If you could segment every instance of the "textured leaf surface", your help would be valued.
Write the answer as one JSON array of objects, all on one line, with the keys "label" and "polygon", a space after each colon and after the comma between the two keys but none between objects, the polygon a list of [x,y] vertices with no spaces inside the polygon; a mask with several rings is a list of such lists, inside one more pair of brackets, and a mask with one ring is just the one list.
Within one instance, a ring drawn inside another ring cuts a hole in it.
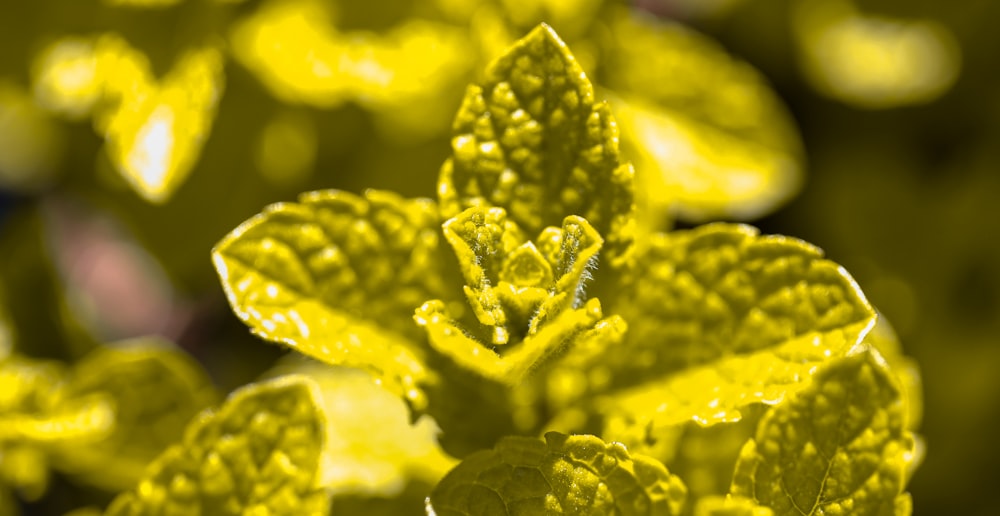
[{"label": "textured leaf surface", "polygon": [[593,436],[570,436],[552,432],[545,435],[545,441],[526,437],[506,437],[492,450],[480,451],[468,457],[445,477],[429,497],[428,513],[440,516],[464,515],[620,514],[625,515],[665,515],[680,514],[687,494],[683,483],[658,462],[644,456],[630,456],[622,444],[608,444]]},{"label": "textured leaf surface", "polygon": [[821,251],[809,244],[784,236],[759,236],[754,228],[739,225],[713,224],[690,230],[655,236],[639,257],[638,279],[619,302],[616,310],[630,323],[625,349],[607,356],[608,365],[627,381],[648,383],[624,390],[607,403],[606,410],[638,422],[678,423],[691,418],[703,424],[739,419],[739,407],[756,402],[776,403],[802,386],[819,363],[845,354],[862,340],[874,323],[876,315],[851,277],[838,265],[822,258]]},{"label": "textured leaf surface", "polygon": [[584,285],[604,240],[586,220],[576,216],[565,217],[561,228],[545,227],[534,241],[526,241],[517,225],[508,220],[504,209],[473,207],[444,223],[444,235],[455,251],[466,283],[465,292],[478,326],[465,329],[452,319],[445,305],[437,300],[429,301],[418,309],[415,318],[418,324],[426,329],[432,346],[462,366],[482,376],[515,385],[528,371],[565,346],[573,345],[579,336],[611,331],[603,317],[599,300],[585,298]]},{"label": "textured leaf surface", "polygon": [[214,248],[213,259],[229,301],[236,314],[260,336],[283,344],[325,362],[366,368],[395,390],[420,405],[423,398],[416,385],[427,375],[420,351],[409,339],[420,338],[419,331],[411,322],[412,311],[428,299],[445,297],[445,284],[438,274],[438,216],[431,200],[406,200],[387,192],[370,191],[362,198],[340,191],[322,191],[303,194],[299,203],[278,203],[241,225]]},{"label": "textured leaf surface", "polygon": [[784,404],[777,407],[762,420],[755,438],[749,441],[741,452],[732,484],[732,494],[752,498],[772,509],[776,515],[888,515],[909,514],[911,502],[908,494],[903,493],[907,467],[914,455],[914,439],[907,429],[905,403],[890,376],[873,354],[865,352],[830,364],[817,373],[812,384]]},{"label": "textured leaf surface", "polygon": [[82,480],[110,491],[118,491],[132,487],[140,478],[146,466],[170,445],[178,441],[190,419],[216,400],[216,393],[206,374],[196,362],[182,352],[152,338],[122,343],[95,351],[76,364],[67,381],[67,391],[77,398],[99,393],[108,396],[114,407],[115,424],[112,433],[106,438],[87,446],[61,446],[55,465],[61,470],[75,474]]},{"label": "textured leaf surface", "polygon": [[204,411],[188,427],[182,444],[172,446],[155,461],[135,490],[119,495],[108,509],[107,515],[130,516],[161,514],[264,515],[326,515],[329,509],[328,496],[318,485],[325,434],[323,413],[319,405],[319,394],[315,383],[298,376],[286,376],[274,380],[245,387],[233,393],[217,411]]},{"label": "textured leaf surface", "polygon": [[529,233],[536,233],[546,226],[559,225],[566,216],[577,215],[586,218],[607,241],[606,253],[611,264],[622,258],[632,240],[633,208],[633,170],[619,160],[618,131],[607,104],[594,101],[593,87],[565,45],[547,25],[541,25],[519,41],[487,69],[485,84],[470,86],[454,122],[451,157],[442,168],[438,192],[443,214],[449,218],[472,206],[495,206],[504,208],[513,221]]},{"label": "textured leaf surface", "polygon": [[612,36],[606,43],[607,54],[600,82],[615,92],[614,108],[622,128],[622,145],[637,167],[641,203],[655,209],[670,209],[687,220],[698,221],[722,218],[750,219],[767,213],[796,193],[802,184],[803,154],[799,135],[786,108],[759,72],[732,56],[708,38],[679,24],[649,19],[621,10],[611,16]]}]

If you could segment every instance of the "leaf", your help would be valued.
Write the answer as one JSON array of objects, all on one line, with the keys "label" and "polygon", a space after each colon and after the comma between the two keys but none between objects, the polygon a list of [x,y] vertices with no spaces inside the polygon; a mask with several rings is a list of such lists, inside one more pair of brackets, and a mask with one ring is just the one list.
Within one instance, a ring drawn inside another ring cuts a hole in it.
[{"label": "leaf", "polygon": [[318,482],[337,498],[346,495],[373,497],[393,497],[400,494],[411,484],[435,484],[458,462],[442,450],[437,440],[440,431],[434,419],[425,414],[414,420],[405,402],[379,385],[369,373],[356,369],[331,366],[310,360],[299,360],[287,365],[280,365],[272,373],[306,375],[317,384],[322,395],[321,404],[326,423],[326,446],[323,457],[323,474]]},{"label": "leaf", "polygon": [[349,193],[331,190],[302,194],[299,203],[273,204],[225,237],[213,250],[213,260],[232,309],[258,336],[281,343],[326,363],[366,368],[393,390],[420,406],[424,403],[417,384],[428,378],[421,351],[411,340],[420,338],[420,331],[411,323],[412,310],[428,299],[447,297],[446,282],[436,273],[443,257],[438,255],[437,214],[432,202],[426,199],[406,200],[388,192],[368,191],[363,198]]},{"label": "leaf", "polygon": [[717,496],[711,496],[700,499],[697,504],[694,512],[695,516],[773,516],[773,512],[767,507],[758,505],[754,500],[737,496],[729,496],[725,497]]},{"label": "leaf", "polygon": [[452,318],[444,303],[438,300],[429,301],[417,310],[415,321],[427,330],[431,345],[463,367],[481,376],[515,386],[530,370],[561,349],[574,345],[577,340],[587,340],[594,332],[602,334],[615,331],[615,326],[602,319],[601,304],[596,298],[585,301],[584,284],[603,242],[600,236],[586,220],[575,216],[566,217],[561,228],[546,227],[533,242],[526,242],[516,224],[507,220],[504,209],[473,207],[447,221],[443,227],[445,237],[454,249],[466,281],[465,292],[473,313],[482,328],[464,328]]},{"label": "leaf", "polygon": [[35,63],[34,88],[43,106],[72,118],[93,115],[95,128],[106,140],[105,150],[116,170],[144,200],[157,204],[166,203],[184,182],[196,163],[213,124],[216,108],[224,87],[223,56],[218,48],[207,46],[191,50],[181,55],[161,81],[154,76],[148,57],[113,32],[92,38],[65,37],[48,46]]},{"label": "leaf", "polygon": [[819,364],[843,355],[859,344],[874,324],[875,313],[852,278],[840,266],[823,258],[820,250],[804,242],[784,236],[759,236],[754,227],[713,223],[693,230],[656,235],[640,254],[635,284],[625,292],[616,309],[631,324],[624,347],[606,355],[604,364],[632,386],[600,402],[602,409],[620,419],[612,424],[673,424],[692,419],[704,425],[739,419],[739,407],[758,402],[774,404],[802,387]]},{"label": "leaf", "polygon": [[134,490],[119,495],[105,512],[110,516],[134,516],[146,514],[210,514],[220,516],[258,514],[291,515],[327,515],[329,510],[328,495],[318,484],[325,439],[324,420],[318,387],[306,378],[292,375],[244,387],[234,392],[218,410],[202,412],[187,428],[182,443],[171,447],[150,466],[145,477]]},{"label": "leaf", "polygon": [[752,498],[773,510],[776,516],[826,514],[879,515],[910,514],[909,494],[903,493],[908,464],[914,457],[914,439],[907,429],[906,408],[899,390],[874,354],[865,352],[831,363],[816,374],[812,384],[785,403],[774,408],[760,423],[755,438],[747,442],[737,463],[731,490],[733,494]]},{"label": "leaf", "polygon": [[640,455],[630,456],[625,447],[617,443],[607,444],[596,437],[584,435],[569,436],[549,431],[544,441],[527,437],[505,437],[494,449],[477,452],[469,456],[446,476],[428,498],[428,514],[440,516],[463,515],[608,514],[635,515],[665,515],[680,514],[686,495],[684,484],[657,461]]},{"label": "leaf", "polygon": [[504,208],[512,220],[529,233],[535,233],[547,226],[559,225],[566,216],[577,215],[587,219],[605,240],[608,263],[619,266],[633,239],[633,172],[631,166],[620,162],[617,127],[606,103],[595,102],[593,87],[565,45],[549,26],[542,24],[514,45],[488,68],[484,85],[470,85],[453,125],[452,155],[442,167],[438,188],[439,199],[443,216],[454,217],[465,209],[476,206]]},{"label": "leaf", "polygon": [[195,361],[168,343],[150,337],[121,343],[96,350],[74,365],[65,389],[75,398],[99,393],[113,400],[115,423],[113,430],[106,438],[86,446],[60,446],[54,463],[57,468],[75,475],[80,479],[109,491],[120,491],[133,486],[141,476],[146,466],[170,445],[176,442],[191,418],[215,401],[216,393],[207,375]]},{"label": "leaf", "polygon": [[[750,65],[730,55],[714,41],[680,24],[641,16],[623,9],[612,12],[599,83],[610,88],[609,96],[622,127],[622,144],[626,154],[635,160],[641,205],[655,213],[670,210],[686,220],[698,222],[722,218],[747,220],[764,215],[792,197],[801,187],[805,160],[800,137],[788,111],[762,75]],[[658,228],[659,220],[644,221]]]}]

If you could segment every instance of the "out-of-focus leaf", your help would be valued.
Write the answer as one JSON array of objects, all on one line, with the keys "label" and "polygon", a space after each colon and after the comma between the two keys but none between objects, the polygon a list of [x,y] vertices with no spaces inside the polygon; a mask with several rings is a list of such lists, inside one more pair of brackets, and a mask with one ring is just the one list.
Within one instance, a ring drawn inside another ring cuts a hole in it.
[{"label": "out-of-focus leaf", "polygon": [[695,507],[695,516],[773,516],[773,512],[770,508],[757,504],[754,500],[737,496],[712,496],[700,499]]},{"label": "out-of-focus leaf", "polygon": [[765,416],[757,431],[756,438],[748,441],[741,453],[733,479],[732,494],[751,498],[772,509],[777,516],[811,514],[894,515],[909,514],[912,508],[909,494],[903,492],[908,464],[913,459],[914,441],[907,429],[905,402],[888,374],[871,353],[862,353],[831,363],[816,374],[812,384]]},{"label": "out-of-focus leaf", "polygon": [[275,203],[225,237],[213,250],[213,259],[232,309],[257,334],[328,363],[361,367],[370,371],[390,389],[420,406],[425,402],[417,384],[428,378],[421,351],[412,339],[420,338],[419,329],[410,322],[414,308],[428,299],[447,297],[448,289],[438,270],[443,256],[439,255],[438,216],[432,201],[424,199],[406,200],[388,192],[368,191],[363,198],[339,190],[304,193],[298,203]]},{"label": "out-of-focus leaf", "polygon": [[399,397],[378,385],[370,374],[361,370],[332,366],[310,360],[301,360],[290,367],[279,366],[274,372],[281,373],[286,371],[307,375],[318,384],[322,396],[321,407],[325,414],[327,438],[322,461],[323,474],[318,482],[335,496],[349,495],[371,497],[390,497],[398,495],[412,483],[435,485],[457,462],[441,450],[437,441],[438,427],[434,420],[425,414],[412,423],[409,409]]},{"label": "out-of-focus leaf", "polygon": [[385,121],[382,125],[385,130],[397,133],[433,134],[446,129],[448,104],[440,100],[441,93],[454,89],[469,67],[466,36],[453,27],[424,20],[410,20],[384,33],[364,32],[339,32],[335,27],[337,12],[329,3],[313,0],[269,1],[252,15],[240,21],[232,31],[231,38],[236,58],[256,75],[275,96],[285,101],[329,108],[348,102],[355,102],[378,113]]},{"label": "out-of-focus leaf", "polygon": [[875,323],[875,313],[852,278],[840,266],[823,258],[820,250],[804,242],[784,236],[759,236],[753,227],[715,223],[697,229],[657,235],[639,255],[638,279],[632,290],[625,292],[616,309],[631,324],[624,347],[609,354],[603,363],[633,386],[604,400],[602,409],[620,419],[613,424],[673,424],[692,419],[704,425],[740,419],[739,407],[756,402],[776,403],[804,386],[817,365],[843,355],[859,344]]},{"label": "out-of-focus leaf", "polygon": [[570,436],[551,432],[545,435],[545,441],[527,437],[507,437],[500,441],[494,449],[477,452],[466,458],[441,481],[428,499],[428,513],[439,516],[476,515],[609,514],[636,515],[680,515],[686,497],[686,490],[680,479],[670,474],[662,464],[650,458],[639,455],[630,455],[622,444],[614,443],[607,444],[596,437],[584,435]]},{"label": "out-of-focus leaf", "polygon": [[539,232],[545,227],[561,224],[565,216],[578,215],[586,219],[604,239],[606,262],[615,267],[625,260],[634,236],[633,170],[630,165],[621,163],[618,146],[618,129],[606,103],[595,101],[593,87],[565,45],[549,26],[542,24],[515,44],[488,67],[483,85],[471,85],[453,124],[452,155],[441,168],[438,193],[443,215],[451,217],[470,207],[502,207],[516,224],[529,233]]},{"label": "out-of-focus leaf", "polygon": [[59,469],[74,474],[84,481],[111,491],[125,490],[137,482],[146,466],[170,445],[178,441],[190,419],[215,401],[216,394],[207,376],[198,364],[181,352],[156,339],[143,339],[98,349],[75,364],[67,382],[67,391],[73,396],[83,397],[92,394],[102,394],[110,397],[114,404],[115,426],[108,437],[85,447],[61,446],[55,464]]},{"label": "out-of-focus leaf", "polygon": [[303,377],[292,375],[245,387],[233,393],[217,411],[204,411],[187,428],[182,443],[171,447],[150,466],[146,476],[134,490],[119,495],[105,512],[110,516],[136,516],[148,514],[210,514],[218,516],[256,514],[325,516],[329,510],[329,496],[319,484],[322,454],[326,439],[321,399],[317,385]]},{"label": "out-of-focus leaf", "polygon": [[46,114],[35,105],[29,95],[18,86],[6,80],[0,80],[0,190],[8,190],[29,192],[39,190],[51,184],[54,178],[62,149],[61,134]]},{"label": "out-of-focus leaf", "polygon": [[806,78],[819,93],[856,107],[872,109],[884,109],[929,102],[944,94],[955,83],[960,71],[961,51],[955,38],[945,26],[933,20],[911,20],[864,14],[849,0],[797,1],[793,15],[793,33],[798,44],[799,59]]},{"label": "out-of-focus leaf", "polygon": [[[759,71],[733,57],[708,38],[678,24],[643,17],[625,11],[614,11],[602,66],[601,84],[613,89],[613,104],[621,124],[624,150],[636,162],[640,204],[655,218],[668,210],[691,222],[723,218],[751,219],[766,214],[798,192],[802,181],[804,158],[798,132],[785,108]],[[661,226],[662,220],[649,220],[644,223]]]},{"label": "out-of-focus leaf", "polygon": [[467,332],[451,319],[443,302],[436,300],[427,302],[417,312],[415,318],[418,324],[426,329],[432,345],[457,363],[481,376],[516,386],[530,370],[561,349],[573,346],[576,340],[615,329],[603,317],[599,301],[595,298],[585,302],[584,285],[603,240],[586,220],[576,216],[565,217],[562,228],[546,227],[534,242],[526,242],[517,225],[507,219],[504,209],[473,207],[444,223],[443,232],[456,253],[466,283],[465,294],[480,327]]}]

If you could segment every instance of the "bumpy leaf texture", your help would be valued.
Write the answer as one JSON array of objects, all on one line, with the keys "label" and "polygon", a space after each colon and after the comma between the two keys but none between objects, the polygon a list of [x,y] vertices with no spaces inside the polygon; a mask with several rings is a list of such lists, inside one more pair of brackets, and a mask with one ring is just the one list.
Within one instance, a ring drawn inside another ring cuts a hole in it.
[{"label": "bumpy leaf texture", "polygon": [[444,224],[444,235],[454,249],[466,281],[465,292],[480,328],[464,329],[451,319],[443,303],[435,300],[424,304],[415,315],[416,322],[426,329],[432,346],[462,366],[484,377],[514,385],[551,355],[594,332],[605,333],[612,329],[603,318],[599,300],[584,301],[583,288],[603,239],[585,219],[575,216],[566,217],[561,228],[546,227],[534,241],[526,241],[517,225],[507,219],[505,211],[500,208],[469,208]]},{"label": "bumpy leaf texture", "polygon": [[363,198],[341,191],[319,191],[301,195],[300,203],[277,203],[248,221],[222,240],[213,251],[213,259],[232,309],[258,336],[284,344],[324,362],[366,368],[390,388],[419,406],[425,402],[417,384],[427,378],[420,348],[410,340],[420,338],[419,331],[410,321],[413,309],[428,299],[444,297],[447,288],[438,274],[439,257],[438,214],[431,200],[405,200],[389,192],[368,191]]},{"label": "bumpy leaf texture", "polygon": [[321,456],[325,443],[324,420],[317,385],[301,376],[286,376],[236,390],[217,411],[204,411],[190,425],[185,433],[183,443],[171,447],[155,461],[137,487],[115,499],[106,512],[109,516],[129,516],[171,514],[234,515],[301,515],[324,516],[329,512],[329,496],[318,484]]},{"label": "bumpy leaf texture", "polygon": [[909,464],[914,458],[914,440],[907,427],[905,402],[881,359],[871,352],[864,352],[830,364],[817,373],[812,384],[784,404],[776,407],[761,421],[755,438],[749,441],[742,451],[734,475],[731,492],[736,495],[752,498],[773,510],[775,515],[883,515],[890,516],[910,513],[912,503],[908,493],[903,493]]},{"label": "bumpy leaf texture", "polygon": [[674,424],[692,419],[704,425],[740,419],[739,407],[758,402],[775,403],[804,386],[819,364],[843,356],[860,344],[875,322],[875,313],[851,277],[840,266],[823,258],[820,250],[804,242],[784,236],[760,236],[753,227],[713,223],[693,230],[655,236],[639,257],[638,279],[616,306],[630,325],[625,347],[604,360],[619,378],[634,384],[606,400],[604,411],[634,423]]},{"label": "bumpy leaf texture", "polygon": [[596,437],[583,435],[571,436],[551,432],[545,435],[545,441],[526,437],[506,437],[492,450],[484,450],[468,457],[445,477],[428,498],[427,514],[439,516],[472,515],[480,516],[565,514],[676,515],[682,510],[687,490],[678,478],[670,474],[662,464],[651,458],[629,454],[620,443],[607,444]]},{"label": "bumpy leaf texture", "polygon": [[443,215],[451,218],[470,206],[501,206],[516,224],[532,234],[548,226],[558,226],[568,214],[586,218],[606,240],[605,255],[608,264],[617,265],[625,258],[633,239],[633,171],[630,165],[621,163],[618,146],[618,129],[606,103],[595,101],[592,85],[568,49],[551,28],[543,24],[519,41],[489,67],[483,84],[469,87],[453,125],[452,154],[441,169],[438,193]]}]

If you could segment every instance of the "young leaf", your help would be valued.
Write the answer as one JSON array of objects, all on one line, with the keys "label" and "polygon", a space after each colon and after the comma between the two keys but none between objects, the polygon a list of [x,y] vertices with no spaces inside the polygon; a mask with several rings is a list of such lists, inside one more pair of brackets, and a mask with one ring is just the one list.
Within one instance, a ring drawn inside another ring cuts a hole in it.
[{"label": "young leaf", "polygon": [[876,315],[851,277],[838,265],[822,258],[820,250],[803,242],[783,236],[759,236],[754,228],[739,225],[713,224],[690,230],[655,236],[639,257],[638,280],[619,302],[617,311],[631,324],[624,347],[606,357],[605,364],[633,386],[605,401],[604,409],[631,422],[669,424],[693,419],[704,425],[739,419],[739,407],[756,402],[775,403],[802,387],[819,363],[843,355],[860,343],[873,325]]},{"label": "young leaf", "polygon": [[[504,209],[473,207],[444,223],[443,232],[454,249],[466,281],[465,292],[474,315],[485,331],[464,331],[450,316],[443,303],[436,300],[425,303],[415,314],[416,322],[426,329],[432,346],[462,366],[484,377],[514,385],[532,368],[560,349],[591,333],[613,331],[601,322],[602,314],[598,299],[584,300],[584,282],[603,242],[600,236],[586,220],[576,216],[566,217],[561,228],[546,227],[534,242],[525,242],[517,225],[507,220]],[[477,335],[485,336],[485,344],[475,339]]]},{"label": "young leaf", "polygon": [[639,455],[630,455],[622,444],[602,442],[598,437],[583,435],[569,436],[554,432],[545,434],[545,441],[527,437],[506,437],[491,450],[484,450],[470,455],[441,481],[428,499],[427,514],[439,516],[474,515],[610,514],[633,515],[680,515],[686,496],[685,486],[677,477],[670,474],[662,464],[650,458]]},{"label": "young leaf", "polygon": [[420,338],[419,330],[410,323],[413,309],[428,299],[444,297],[448,292],[438,273],[438,216],[431,200],[404,200],[389,192],[368,191],[363,198],[341,191],[322,191],[303,194],[299,203],[275,203],[225,237],[213,250],[213,259],[232,309],[258,336],[284,344],[324,362],[367,368],[390,388],[420,405],[424,401],[416,385],[427,377],[420,350],[409,339]]},{"label": "young leaf", "polygon": [[618,131],[607,104],[595,102],[593,87],[568,49],[551,28],[543,24],[519,41],[487,69],[485,84],[470,86],[453,124],[452,155],[441,169],[438,191],[443,216],[451,217],[472,206],[495,206],[504,208],[513,221],[531,234],[547,226],[559,225],[566,216],[577,215],[587,219],[607,242],[606,252],[612,265],[622,260],[633,238],[633,169],[619,160]]},{"label": "young leaf", "polygon": [[749,497],[772,509],[776,516],[814,514],[891,515],[910,514],[909,494],[903,493],[908,465],[914,456],[914,440],[907,428],[905,403],[882,363],[869,351],[831,363],[816,374],[811,385],[785,403],[774,408],[760,423],[755,438],[747,442],[737,463],[731,490],[734,495]]},{"label": "young leaf", "polygon": [[119,495],[108,508],[107,516],[136,516],[150,514],[209,514],[217,516],[255,514],[326,516],[329,510],[328,494],[318,484],[325,440],[324,419],[317,386],[306,378],[292,375],[245,387],[234,392],[218,410],[202,412],[187,428],[182,443],[171,447],[150,466],[146,476],[134,490]]},{"label": "young leaf", "polygon": [[[801,186],[804,160],[799,133],[785,107],[758,70],[726,53],[717,43],[680,24],[639,16],[622,8],[612,12],[600,82],[614,91],[612,104],[621,123],[623,148],[635,161],[638,172],[640,203],[656,212],[667,208],[687,220],[698,221],[733,217],[744,220],[766,214],[795,194]],[[643,221],[655,225],[660,221]]]},{"label": "young leaf", "polygon": [[115,424],[110,436],[86,446],[57,446],[55,467],[72,474],[84,481],[110,491],[117,491],[129,488],[140,478],[146,466],[170,445],[176,442],[191,418],[215,401],[216,393],[207,375],[195,361],[182,352],[152,338],[121,343],[92,352],[74,366],[67,380],[66,390],[69,396],[80,398],[96,394],[107,395],[114,405]]}]

